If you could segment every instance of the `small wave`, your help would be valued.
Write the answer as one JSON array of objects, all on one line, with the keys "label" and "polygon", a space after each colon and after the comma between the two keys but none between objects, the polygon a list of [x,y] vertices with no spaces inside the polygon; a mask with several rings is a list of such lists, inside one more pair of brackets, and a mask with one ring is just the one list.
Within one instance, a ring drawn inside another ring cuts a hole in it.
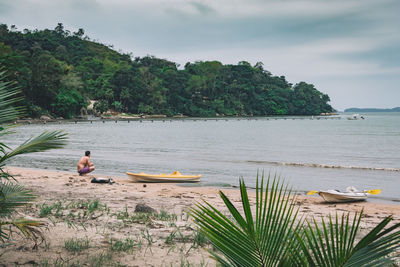
[{"label": "small wave", "polygon": [[304,167],[325,168],[349,169],[366,170],[387,171],[399,172],[400,168],[393,168],[373,167],[353,166],[332,165],[323,164],[309,163],[304,163],[286,162],[266,161],[257,161],[249,160],[248,163],[261,164],[277,165],[284,166],[291,166]]}]

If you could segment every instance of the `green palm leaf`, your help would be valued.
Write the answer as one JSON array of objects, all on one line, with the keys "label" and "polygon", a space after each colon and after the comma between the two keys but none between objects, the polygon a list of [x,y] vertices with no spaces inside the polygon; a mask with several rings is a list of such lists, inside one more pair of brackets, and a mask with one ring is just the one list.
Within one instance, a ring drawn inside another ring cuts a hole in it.
[{"label": "green palm leaf", "polygon": [[260,182],[257,174],[256,201],[256,206],[255,217],[253,215],[244,180],[240,178],[240,189],[243,212],[243,216],[235,207],[224,193],[220,191],[220,195],[226,206],[232,218],[227,217],[208,203],[202,204],[198,204],[191,210],[191,214],[194,218],[196,223],[204,234],[209,238],[214,247],[218,249],[222,254],[224,258],[215,253],[213,253],[215,259],[224,266],[279,266],[288,256],[290,247],[288,243],[295,242],[294,230],[298,227],[295,224],[298,209],[294,206],[295,197],[291,196],[291,191],[281,183],[277,177],[272,178],[268,174],[267,185],[264,189],[264,176],[263,174]]},{"label": "green palm leaf", "polygon": [[390,216],[386,218],[356,244],[356,240],[362,216],[362,212],[359,214],[355,214],[351,223],[349,214],[337,215],[334,219],[330,216],[327,222],[321,217],[321,228],[314,219],[312,223],[308,222],[303,230],[303,236],[298,235],[298,240],[309,266],[319,266],[323,267],[340,266],[352,267],[373,266],[390,266],[397,256],[391,254],[395,252],[400,246],[400,232],[398,229],[400,224],[397,224],[387,229],[383,229],[393,220]]},{"label": "green palm leaf", "polygon": [[20,230],[24,235],[29,236],[36,231],[33,228],[39,226],[39,222],[31,220],[26,220],[22,218],[15,220],[3,220],[6,218],[12,218],[15,214],[17,209],[30,203],[34,201],[37,197],[29,190],[27,190],[22,186],[18,184],[9,182],[0,182],[0,240],[3,241],[7,239],[8,235],[2,226],[9,225],[13,226]]},{"label": "green palm leaf", "polygon": [[23,96],[18,96],[21,94],[21,90],[15,86],[15,83],[11,82],[5,81],[6,73],[0,67],[0,124],[12,121],[17,119],[23,114],[24,108],[22,107],[16,107],[15,105],[23,100]]},{"label": "green palm leaf", "polygon": [[45,151],[51,149],[56,149],[64,147],[67,143],[67,134],[60,131],[53,131],[49,132],[44,132],[38,136],[34,138],[28,140],[12,151],[3,155],[0,159],[0,164],[4,164],[4,162],[13,157],[22,154],[30,153],[39,152]]},{"label": "green palm leaf", "polygon": [[9,217],[16,209],[29,203],[36,199],[36,196],[32,194],[31,190],[27,190],[21,185],[9,182],[0,183],[0,218]]}]

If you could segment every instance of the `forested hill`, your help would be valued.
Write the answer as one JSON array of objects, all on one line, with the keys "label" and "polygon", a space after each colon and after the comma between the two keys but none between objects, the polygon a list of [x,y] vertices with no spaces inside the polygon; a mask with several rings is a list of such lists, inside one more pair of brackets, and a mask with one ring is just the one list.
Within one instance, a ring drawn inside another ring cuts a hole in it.
[{"label": "forested hill", "polygon": [[137,114],[164,114],[171,116],[179,113],[189,116],[246,115],[316,115],[325,112],[332,112],[328,95],[321,93],[311,84],[300,82],[293,86],[282,76],[274,76],[264,68],[261,62],[253,66],[244,61],[234,65],[224,65],[217,61],[187,63],[183,69],[178,69],[178,64],[151,56],[133,58],[131,54],[125,54],[114,51],[111,47],[93,41],[86,37],[83,28],[74,33],[64,29],[60,22],[54,30],[17,30],[14,26],[9,27],[5,24],[0,24],[0,64],[9,74],[7,78],[18,82],[24,93],[29,116],[36,117],[45,114],[66,118],[70,118],[79,114],[81,108],[88,106],[88,100],[96,100],[95,108],[101,113],[111,108],[116,111]]}]

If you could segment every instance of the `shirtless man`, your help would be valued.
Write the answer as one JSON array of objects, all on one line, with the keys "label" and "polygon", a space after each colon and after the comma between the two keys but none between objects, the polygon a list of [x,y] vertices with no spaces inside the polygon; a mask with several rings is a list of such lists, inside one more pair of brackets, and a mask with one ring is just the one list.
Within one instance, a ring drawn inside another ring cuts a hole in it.
[{"label": "shirtless man", "polygon": [[93,171],[95,168],[93,163],[91,162],[90,161],[90,151],[86,151],[85,154],[85,156],[82,156],[77,165],[77,168],[79,175],[84,175],[88,173]]}]

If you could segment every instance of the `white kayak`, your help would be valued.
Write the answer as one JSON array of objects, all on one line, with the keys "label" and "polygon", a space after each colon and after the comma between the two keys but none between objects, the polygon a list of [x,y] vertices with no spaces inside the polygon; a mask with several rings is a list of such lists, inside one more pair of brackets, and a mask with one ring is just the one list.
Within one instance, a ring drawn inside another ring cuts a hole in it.
[{"label": "white kayak", "polygon": [[201,175],[183,175],[177,171],[176,171],[171,174],[156,174],[136,173],[126,172],[126,174],[130,177],[133,182],[144,182],[165,183],[192,182],[199,182],[201,177]]},{"label": "white kayak", "polygon": [[307,193],[307,195],[312,195],[316,193],[317,193],[327,202],[336,202],[334,203],[343,202],[348,202],[363,201],[367,199],[369,195],[375,195],[380,194],[382,190],[381,189],[361,190],[363,191],[358,190],[352,186],[346,188],[346,191],[332,190],[328,190],[316,191],[312,190]]},{"label": "white kayak", "polygon": [[363,201],[367,199],[368,198],[368,194],[364,192],[348,192],[350,191],[343,192],[336,190],[328,190],[324,191],[319,191],[318,194],[327,202],[350,202]]}]

